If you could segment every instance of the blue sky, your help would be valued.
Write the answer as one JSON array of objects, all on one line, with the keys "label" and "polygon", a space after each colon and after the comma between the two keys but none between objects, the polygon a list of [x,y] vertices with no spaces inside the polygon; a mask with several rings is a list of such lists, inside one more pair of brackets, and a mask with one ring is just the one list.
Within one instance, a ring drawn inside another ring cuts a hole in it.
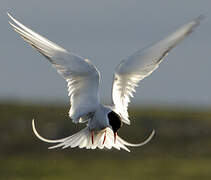
[{"label": "blue sky", "polygon": [[22,40],[9,26],[6,11],[9,11],[13,16],[32,29],[56,43],[67,49],[90,59],[97,67],[100,71],[102,76],[101,86],[100,90],[103,101],[110,102],[112,78],[115,67],[122,59],[128,56],[137,50],[148,46],[161,39],[186,22],[202,14],[207,17],[191,36],[186,39],[173,50],[157,70],[141,82],[136,94],[132,102],[136,104],[152,103],[163,104],[167,103],[174,104],[207,105],[211,105],[211,70],[211,38],[210,34],[211,30],[211,1],[207,0],[179,0],[175,1],[163,0],[107,0],[103,1],[95,0],[70,0],[66,1],[62,0],[58,1],[47,0],[43,1],[39,0],[33,1],[21,0],[17,1],[7,0],[2,0],[0,6],[1,37],[0,50],[0,99],[15,99],[21,101],[49,101],[56,100],[68,102],[66,83],[49,64],[45,59]]}]

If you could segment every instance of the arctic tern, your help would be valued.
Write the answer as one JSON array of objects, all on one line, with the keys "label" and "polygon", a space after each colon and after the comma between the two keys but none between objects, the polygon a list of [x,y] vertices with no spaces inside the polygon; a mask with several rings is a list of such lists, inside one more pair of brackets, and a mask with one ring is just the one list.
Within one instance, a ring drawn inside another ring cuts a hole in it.
[{"label": "arctic tern", "polygon": [[146,49],[137,51],[127,58],[122,60],[116,68],[113,79],[112,96],[113,102],[111,106],[105,106],[100,101],[99,95],[100,73],[92,62],[87,59],[70,52],[45,38],[25,26],[14,18],[8,13],[10,20],[9,22],[13,29],[27,42],[47,59],[62,77],[66,80],[68,89],[68,94],[70,98],[70,105],[69,116],[74,123],[86,123],[86,127],[77,133],[65,138],[56,140],[49,140],[39,135],[35,127],[34,118],[32,121],[32,127],[35,134],[39,139],[48,143],[58,143],[50,148],[51,149],[59,147],[65,148],[70,147],[76,147],[89,149],[104,148],[110,149],[113,147],[119,150],[123,149],[130,152],[127,146],[141,146],[149,142],[155,134],[154,129],[151,134],[144,142],[137,144],[128,143],[117,135],[117,132],[124,123],[129,125],[130,123],[128,112],[128,105],[133,94],[140,81],[151,74],[160,64],[168,54],[170,50],[191,33],[196,26],[198,26],[202,18],[201,16],[187,23],[168,36],[157,43]]}]

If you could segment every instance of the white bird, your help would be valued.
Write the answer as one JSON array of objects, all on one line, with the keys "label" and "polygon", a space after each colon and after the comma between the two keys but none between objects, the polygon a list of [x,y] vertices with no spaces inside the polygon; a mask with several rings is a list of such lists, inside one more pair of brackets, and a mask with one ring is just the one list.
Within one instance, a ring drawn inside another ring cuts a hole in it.
[{"label": "white bird", "polygon": [[119,150],[122,149],[130,151],[127,146],[141,146],[149,142],[156,132],[153,130],[150,136],[143,142],[139,144],[132,144],[127,142],[118,136],[117,132],[123,123],[130,124],[128,112],[128,105],[133,94],[140,81],[151,74],[159,65],[173,47],[174,47],[188,35],[192,32],[195,27],[198,26],[202,18],[201,16],[187,23],[178,29],[176,31],[150,47],[143,50],[140,50],[120,62],[116,69],[113,80],[112,94],[113,104],[110,106],[105,106],[100,102],[99,93],[100,73],[91,61],[68,51],[31,30],[19,22],[8,13],[8,17],[13,21],[9,22],[15,31],[27,42],[45,56],[61,76],[66,80],[70,99],[71,106],[69,112],[69,116],[74,123],[87,123],[87,126],[83,129],[75,134],[65,138],[56,140],[49,140],[39,135],[35,127],[34,120],[32,120],[32,125],[35,135],[41,140],[50,143],[59,143],[49,149],[60,147],[64,148],[71,147],[71,148],[75,147],[91,149],[99,148],[101,149],[106,148],[110,149],[113,147]]}]

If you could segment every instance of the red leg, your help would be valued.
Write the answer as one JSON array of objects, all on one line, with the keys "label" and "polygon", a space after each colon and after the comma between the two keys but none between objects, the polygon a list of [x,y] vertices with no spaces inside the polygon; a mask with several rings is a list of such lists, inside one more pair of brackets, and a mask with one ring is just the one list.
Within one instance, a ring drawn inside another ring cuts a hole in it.
[{"label": "red leg", "polygon": [[105,131],[104,134],[105,132],[104,136],[103,145],[105,143],[106,137],[106,129]]},{"label": "red leg", "polygon": [[92,144],[94,144],[94,130],[92,130],[91,133]]}]

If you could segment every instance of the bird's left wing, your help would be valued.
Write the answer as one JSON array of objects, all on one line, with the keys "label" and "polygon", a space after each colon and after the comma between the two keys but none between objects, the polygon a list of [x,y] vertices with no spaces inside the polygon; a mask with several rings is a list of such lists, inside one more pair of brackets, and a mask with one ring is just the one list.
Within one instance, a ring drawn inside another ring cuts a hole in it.
[{"label": "bird's left wing", "polygon": [[118,66],[116,67],[116,71],[114,75],[112,94],[113,103],[114,103],[116,111],[121,115],[124,123],[130,124],[130,120],[128,118],[128,111],[127,113],[128,104],[130,101],[130,97],[133,97],[133,93],[135,92],[135,88],[141,80],[150,75],[154,70],[158,68],[159,65],[162,61],[167,55],[170,50],[174,47],[182,40],[193,31],[194,27],[200,24],[199,23],[202,18],[200,15],[199,17],[182,26],[176,31],[154,45],[144,50],[140,50],[136,52],[130,56],[126,59],[122,60]]},{"label": "bird's left wing", "polygon": [[52,42],[40,35],[31,30],[22,24],[14,18],[8,13],[8,15],[13,22],[9,22],[15,31],[27,42],[36,49],[43,55],[47,58],[52,65],[57,71],[67,82],[68,86],[68,90],[70,98],[71,107],[69,113],[70,116],[76,124],[79,120],[79,118],[90,113],[94,111],[98,105],[99,101],[99,97],[98,93],[100,76],[98,71],[96,68],[89,60],[69,52],[63,48]]}]

